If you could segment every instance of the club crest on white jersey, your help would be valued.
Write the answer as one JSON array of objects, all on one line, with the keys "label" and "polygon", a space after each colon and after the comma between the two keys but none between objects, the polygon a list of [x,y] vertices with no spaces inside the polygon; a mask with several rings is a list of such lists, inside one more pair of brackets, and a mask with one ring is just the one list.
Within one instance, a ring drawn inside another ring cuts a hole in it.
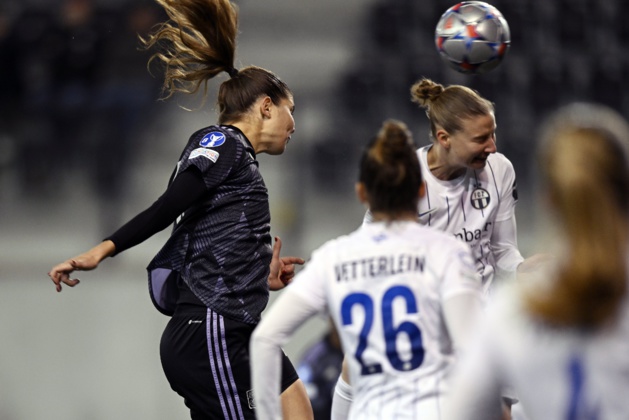
[{"label": "club crest on white jersey", "polygon": [[472,206],[476,209],[481,210],[487,208],[491,200],[489,192],[483,188],[477,187],[472,193],[470,198]]}]

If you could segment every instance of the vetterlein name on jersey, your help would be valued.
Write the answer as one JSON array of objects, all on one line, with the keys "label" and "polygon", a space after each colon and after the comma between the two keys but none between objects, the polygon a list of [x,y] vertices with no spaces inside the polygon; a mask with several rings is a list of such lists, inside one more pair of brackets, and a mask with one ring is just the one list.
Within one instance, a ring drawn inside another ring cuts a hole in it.
[{"label": "vetterlein name on jersey", "polygon": [[389,276],[409,272],[424,272],[425,256],[421,255],[401,254],[397,255],[381,256],[343,262],[335,265],[335,270],[337,282],[355,280],[359,278]]}]

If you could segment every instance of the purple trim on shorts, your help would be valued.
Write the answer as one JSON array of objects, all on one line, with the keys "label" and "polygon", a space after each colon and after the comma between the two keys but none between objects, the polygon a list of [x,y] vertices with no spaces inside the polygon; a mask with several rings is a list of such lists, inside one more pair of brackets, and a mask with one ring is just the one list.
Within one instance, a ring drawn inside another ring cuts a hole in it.
[{"label": "purple trim on shorts", "polygon": [[229,418],[225,403],[225,398],[223,394],[222,390],[219,384],[218,379],[214,357],[212,350],[212,334],[213,330],[212,325],[213,312],[208,308],[206,315],[206,332],[207,344],[209,355],[209,359],[212,373],[217,392],[218,397],[222,408],[224,417]]},{"label": "purple trim on shorts", "polygon": [[[220,376],[222,388],[227,395],[227,402],[229,406],[229,410],[231,415],[236,419],[236,414],[234,408],[233,396],[232,395],[225,376],[225,370],[224,361],[225,355],[221,353],[221,347],[218,343],[223,340],[222,331],[223,323],[219,328],[218,322],[222,317],[214,312],[213,321],[213,339],[214,353],[216,357],[218,368],[218,372]],[[227,419],[232,417],[226,415]]]},{"label": "purple trim on shorts", "polygon": [[[238,412],[240,418],[244,419],[244,414],[243,414],[238,393],[231,366],[227,349],[227,342],[224,338],[222,341],[221,339],[222,347],[222,351],[224,356],[222,360],[226,364],[227,372],[231,389],[235,397],[234,399]],[[224,322],[224,318],[221,316],[219,316],[220,327],[220,331],[223,332],[225,331]]]},{"label": "purple trim on shorts", "polygon": [[223,317],[208,308],[206,325],[207,327],[207,343],[212,373],[217,392],[223,412],[223,416],[227,419],[244,419],[239,397],[233,375],[227,350],[227,345],[224,335],[225,326]]}]

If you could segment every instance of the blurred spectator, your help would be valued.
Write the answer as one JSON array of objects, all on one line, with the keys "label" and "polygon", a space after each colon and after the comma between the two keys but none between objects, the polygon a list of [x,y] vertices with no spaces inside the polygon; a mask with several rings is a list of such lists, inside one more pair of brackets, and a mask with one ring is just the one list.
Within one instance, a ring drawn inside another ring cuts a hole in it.
[{"label": "blurred spectator", "polygon": [[51,111],[53,116],[56,158],[57,165],[55,169],[75,169],[84,157],[85,148],[90,140],[88,133],[91,114],[97,101],[97,89],[99,70],[104,65],[104,56],[105,36],[98,24],[93,0],[64,0],[56,22],[55,33],[57,43],[51,69],[54,87],[54,106]]},{"label": "blurred spectator", "polygon": [[343,359],[343,354],[339,337],[333,324],[330,319],[329,330],[325,333],[321,340],[305,351],[297,367],[297,371],[306,388],[308,394],[312,405],[315,420],[329,420],[331,415],[332,399],[336,383],[341,372],[341,367]]},{"label": "blurred spectator", "polygon": [[[93,5],[91,0],[65,0],[57,15],[47,8],[24,8],[6,39],[9,49],[3,53],[9,54],[14,67],[7,70],[15,72],[13,92],[19,95],[19,99],[15,99],[15,123],[14,130],[18,147],[18,172],[22,194],[37,196],[48,193],[58,193],[59,180],[76,162],[83,151],[82,146],[86,143],[84,132],[89,118],[96,77],[96,70],[100,64],[102,43],[93,20]],[[1,101],[5,104],[13,99],[4,97]]]},{"label": "blurred spectator", "polygon": [[112,225],[116,225],[128,169],[146,122],[152,118],[159,92],[159,79],[150,75],[147,66],[148,55],[140,49],[138,35],[146,35],[154,25],[162,20],[161,11],[153,1],[144,0],[110,8],[97,7],[95,0],[62,0],[61,7],[35,6],[24,7],[21,13],[8,14],[3,6],[0,11],[0,140],[8,136],[17,151],[15,161],[20,193],[34,197],[50,196],[63,197],[66,178],[76,172],[85,173],[85,178],[100,203],[104,231],[110,231]]},{"label": "blurred spectator", "polygon": [[23,10],[16,18],[5,39],[7,48],[3,53],[8,54],[11,61],[3,62],[3,70],[14,74],[15,79],[11,85],[14,93],[20,96],[12,99],[11,94],[2,97],[3,109],[10,110],[6,117],[13,122],[11,126],[18,148],[17,171],[21,191],[28,191],[32,188],[40,191],[50,184],[53,176],[54,162],[52,158],[55,146],[50,114],[52,109],[53,84],[51,73],[52,58],[56,47],[52,15],[47,9],[29,8]]},{"label": "blurred spectator", "polygon": [[138,149],[143,128],[153,119],[161,81],[150,75],[147,66],[149,55],[141,49],[138,36],[146,36],[153,26],[161,21],[161,11],[154,2],[140,1],[132,4],[128,7],[117,12],[100,14],[105,26],[102,30],[108,34],[103,50],[104,56],[99,71],[98,83],[93,101],[94,113],[90,122],[90,141],[87,156],[90,177],[101,201],[99,208],[102,213],[102,230],[107,233],[120,224],[121,209],[120,202],[124,195],[126,182],[134,151]]},{"label": "blurred spectator", "polygon": [[0,179],[6,168],[10,166],[14,161],[15,133],[15,121],[18,114],[18,103],[21,96],[21,91],[22,87],[19,82],[19,74],[17,66],[17,62],[18,52],[15,45],[11,42],[10,35],[12,34],[14,21],[13,17],[6,5],[0,5]]},{"label": "blurred spectator", "polygon": [[0,132],[4,132],[8,131],[8,125],[13,123],[13,118],[17,113],[17,105],[22,94],[22,85],[20,82],[18,66],[18,50],[13,38],[14,30],[14,18],[6,7],[0,6],[0,108]]}]

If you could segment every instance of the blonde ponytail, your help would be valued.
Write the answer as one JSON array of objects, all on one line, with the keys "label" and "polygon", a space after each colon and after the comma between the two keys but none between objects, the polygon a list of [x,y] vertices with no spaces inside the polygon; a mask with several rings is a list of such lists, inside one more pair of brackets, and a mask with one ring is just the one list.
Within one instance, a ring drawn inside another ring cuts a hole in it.
[{"label": "blonde ponytail", "polygon": [[627,156],[627,145],[629,141],[629,130],[625,122],[611,110],[587,106],[588,118],[582,114],[586,109],[570,108],[559,114],[547,127],[541,143],[540,168],[548,193],[550,204],[555,213],[565,235],[567,254],[548,293],[530,293],[527,298],[527,306],[532,313],[549,324],[566,327],[596,328],[611,320],[615,315],[627,292],[627,257],[629,234],[629,170]]}]

